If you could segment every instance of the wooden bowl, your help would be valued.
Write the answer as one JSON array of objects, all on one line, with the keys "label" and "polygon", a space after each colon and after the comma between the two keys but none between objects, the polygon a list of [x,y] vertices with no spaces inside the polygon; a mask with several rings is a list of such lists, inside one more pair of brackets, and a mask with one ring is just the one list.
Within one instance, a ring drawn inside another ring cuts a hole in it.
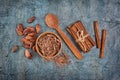
[{"label": "wooden bowl", "polygon": [[45,53],[42,53],[41,49],[38,45],[39,41],[39,39],[41,39],[47,35],[47,34],[52,35],[54,35],[60,42],[60,47],[56,54],[55,54],[51,57],[49,57],[49,59],[56,57],[60,52],[62,48],[62,42],[59,36],[52,32],[45,32],[41,34],[40,34],[37,39],[36,42],[36,49],[38,54],[43,58],[48,59],[48,57],[47,57],[43,55]]}]

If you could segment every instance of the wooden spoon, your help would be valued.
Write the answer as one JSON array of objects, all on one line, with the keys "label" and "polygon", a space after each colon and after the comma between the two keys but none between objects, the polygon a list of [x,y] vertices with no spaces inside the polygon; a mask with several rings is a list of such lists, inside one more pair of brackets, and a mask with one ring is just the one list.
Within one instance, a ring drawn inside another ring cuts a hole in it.
[{"label": "wooden spoon", "polygon": [[82,55],[81,54],[74,44],[72,42],[65,34],[61,29],[59,25],[59,21],[57,16],[53,14],[47,14],[45,20],[46,23],[49,27],[54,29],[57,30],[57,31],[61,36],[67,45],[73,53],[78,59],[82,59]]}]

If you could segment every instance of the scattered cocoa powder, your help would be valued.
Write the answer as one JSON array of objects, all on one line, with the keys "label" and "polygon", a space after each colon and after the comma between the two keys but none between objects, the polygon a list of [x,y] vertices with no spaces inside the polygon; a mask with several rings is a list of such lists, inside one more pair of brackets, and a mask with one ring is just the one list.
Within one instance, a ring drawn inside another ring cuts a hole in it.
[{"label": "scattered cocoa powder", "polygon": [[70,62],[69,58],[70,58],[68,54],[67,56],[67,52],[66,54],[62,49],[61,53],[62,52],[61,54],[57,56],[54,60],[58,66],[62,66],[70,64]]}]

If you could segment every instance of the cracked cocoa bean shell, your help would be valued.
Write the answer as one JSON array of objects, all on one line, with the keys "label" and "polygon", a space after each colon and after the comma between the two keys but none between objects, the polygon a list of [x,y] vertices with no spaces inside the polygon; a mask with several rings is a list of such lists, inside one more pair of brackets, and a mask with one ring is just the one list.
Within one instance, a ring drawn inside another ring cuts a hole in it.
[{"label": "cracked cocoa bean shell", "polygon": [[27,34],[32,37],[36,35],[36,33],[34,32],[30,32],[32,33]]},{"label": "cracked cocoa bean shell", "polygon": [[30,51],[26,49],[25,52],[25,57],[29,59],[30,59],[34,56],[30,53]]},{"label": "cracked cocoa bean shell", "polygon": [[36,33],[39,33],[40,31],[40,25],[38,24],[36,24],[35,30],[36,28]]},{"label": "cracked cocoa bean shell", "polygon": [[30,17],[27,21],[28,23],[32,23],[36,18],[37,17],[34,16]]},{"label": "cracked cocoa bean shell", "polygon": [[16,45],[12,47],[12,51],[13,53],[17,51],[17,50],[20,48]]}]

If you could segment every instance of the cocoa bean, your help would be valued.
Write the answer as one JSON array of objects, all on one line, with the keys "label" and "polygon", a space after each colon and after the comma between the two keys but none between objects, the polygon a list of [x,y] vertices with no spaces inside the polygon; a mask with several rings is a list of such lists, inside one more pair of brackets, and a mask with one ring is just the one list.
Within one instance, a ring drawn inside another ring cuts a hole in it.
[{"label": "cocoa bean", "polygon": [[30,53],[30,51],[26,49],[25,52],[25,57],[29,59],[30,59],[34,56]]},{"label": "cocoa bean", "polygon": [[36,33],[39,33],[40,31],[40,25],[38,24],[36,24],[35,30],[36,28]]},{"label": "cocoa bean", "polygon": [[31,17],[27,20],[28,23],[32,23],[36,18],[35,16]]}]

